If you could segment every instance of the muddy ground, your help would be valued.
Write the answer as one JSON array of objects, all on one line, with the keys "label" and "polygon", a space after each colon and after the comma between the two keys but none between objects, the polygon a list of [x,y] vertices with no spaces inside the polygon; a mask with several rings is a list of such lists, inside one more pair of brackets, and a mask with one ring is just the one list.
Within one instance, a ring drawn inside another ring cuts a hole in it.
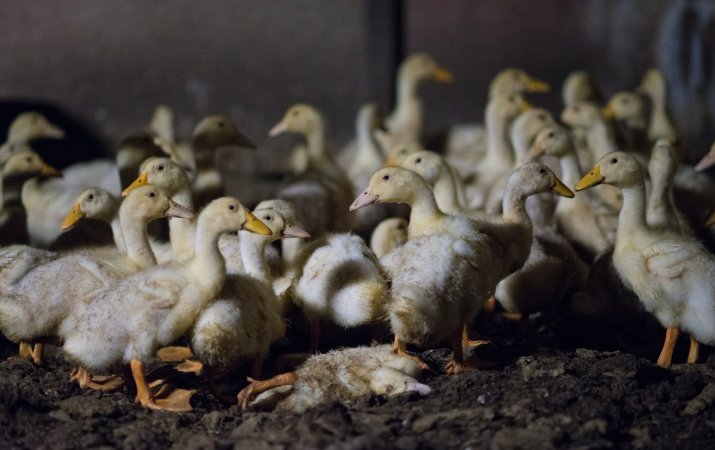
[{"label": "muddy ground", "polygon": [[[213,398],[203,382],[192,375],[183,375],[173,382],[181,387],[195,387],[194,412],[181,414],[146,411],[134,404],[132,392],[101,393],[82,390],[66,381],[70,368],[57,351],[51,352],[44,367],[35,367],[31,362],[10,357],[16,348],[5,340],[0,345],[0,439],[3,448],[197,448],[286,449],[290,448],[411,449],[489,448],[494,449],[578,448],[583,449],[618,448],[713,448],[715,441],[715,355],[703,348],[702,363],[693,365],[678,364],[668,371],[653,364],[662,340],[649,346],[640,357],[623,351],[596,350],[575,346],[573,338],[506,323],[491,331],[492,344],[477,348],[478,357],[499,363],[497,368],[453,376],[425,373],[424,380],[434,389],[430,396],[404,395],[391,398],[367,397],[346,405],[328,404],[303,414],[241,412],[237,406],[227,406]],[[450,354],[446,347],[420,353],[438,372]],[[233,374],[220,383],[222,391],[233,396],[244,383],[242,374]],[[688,349],[686,336],[675,354],[675,362],[683,362]]]}]

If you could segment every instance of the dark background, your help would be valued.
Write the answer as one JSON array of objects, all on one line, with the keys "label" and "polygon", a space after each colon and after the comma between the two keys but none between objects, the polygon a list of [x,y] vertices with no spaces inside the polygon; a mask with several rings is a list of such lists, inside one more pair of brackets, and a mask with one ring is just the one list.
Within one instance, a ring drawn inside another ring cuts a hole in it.
[{"label": "dark background", "polygon": [[361,103],[373,100],[389,108],[392,102],[394,72],[401,58],[413,51],[428,51],[457,77],[453,85],[428,83],[423,86],[427,129],[435,132],[455,123],[482,121],[489,80],[502,68],[515,65],[552,84],[552,94],[534,96],[531,102],[560,112],[560,84],[569,72],[578,68],[591,72],[606,94],[636,87],[644,70],[654,65],[663,69],[670,86],[669,108],[693,158],[703,154],[715,136],[715,1],[648,0],[519,0],[481,1],[311,0],[214,0],[210,1],[178,0],[161,2],[97,0],[6,0],[0,3],[0,127],[3,131],[13,116],[29,106],[47,110],[49,116],[70,129],[68,160],[110,154],[122,135],[144,127],[157,103],[167,104],[174,110],[179,137],[187,138],[200,118],[209,114],[228,114],[259,146],[259,151],[237,150],[219,155],[230,177],[230,189],[248,203],[269,194],[275,180],[286,170],[291,137],[267,139],[266,132],[292,103],[302,101],[314,104],[325,112],[330,146],[335,150],[352,137],[354,115]]}]

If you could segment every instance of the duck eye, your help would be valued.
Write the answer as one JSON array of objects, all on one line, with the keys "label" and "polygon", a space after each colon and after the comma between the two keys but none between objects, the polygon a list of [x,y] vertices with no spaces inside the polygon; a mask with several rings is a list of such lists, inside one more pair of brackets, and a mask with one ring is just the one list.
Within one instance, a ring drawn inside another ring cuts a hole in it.
[{"label": "duck eye", "polygon": [[220,121],[219,123],[218,121],[218,127],[220,128],[224,128],[225,125],[224,122]]},{"label": "duck eye", "polygon": [[156,197],[156,193],[154,192],[150,192],[149,195],[149,197],[153,198]]},{"label": "duck eye", "polygon": [[421,158],[417,158],[415,162],[418,164],[421,163],[422,159],[421,161]]},{"label": "duck eye", "polygon": [[407,149],[405,148],[401,149],[399,152],[400,154],[404,154],[407,153]]},{"label": "duck eye", "polygon": [[157,169],[158,171],[162,171],[164,170],[164,166],[163,165],[159,165],[158,167],[157,165]]},{"label": "duck eye", "polygon": [[236,206],[232,204],[228,206],[228,209],[232,211],[236,209]]},{"label": "duck eye", "polygon": [[515,101],[515,97],[511,96],[508,97],[509,102],[513,102],[512,103]]},{"label": "duck eye", "polygon": [[26,162],[28,163],[32,163],[32,158],[30,157],[26,157]]},{"label": "duck eye", "polygon": [[573,108],[573,112],[578,113],[580,112],[580,107],[578,106],[574,106]]},{"label": "duck eye", "polygon": [[264,215],[264,220],[268,221],[272,221],[272,216],[268,215],[267,215],[265,217]]},{"label": "duck eye", "polygon": [[544,121],[546,120],[546,116],[542,114],[541,113],[538,117],[538,118],[540,121]]},{"label": "duck eye", "polygon": [[546,174],[546,170],[544,168],[540,168],[539,171],[540,174]]},{"label": "duck eye", "polygon": [[387,181],[391,178],[390,177],[389,175],[383,175],[382,180]]},{"label": "duck eye", "polygon": [[87,198],[89,199],[87,200],[91,200],[90,201],[94,199],[94,194],[89,194]]},{"label": "duck eye", "polygon": [[555,134],[554,132],[550,132],[549,134],[548,132],[548,137],[551,138],[552,138],[556,135]]},{"label": "duck eye", "polygon": [[293,110],[295,111],[291,111],[293,112],[291,113],[294,117],[299,115],[299,111],[297,110]]},{"label": "duck eye", "polygon": [[610,161],[611,164],[616,164],[618,161],[618,159],[616,158],[612,158]]},{"label": "duck eye", "polygon": [[143,143],[147,144],[151,142],[149,137],[144,137],[143,139]]}]

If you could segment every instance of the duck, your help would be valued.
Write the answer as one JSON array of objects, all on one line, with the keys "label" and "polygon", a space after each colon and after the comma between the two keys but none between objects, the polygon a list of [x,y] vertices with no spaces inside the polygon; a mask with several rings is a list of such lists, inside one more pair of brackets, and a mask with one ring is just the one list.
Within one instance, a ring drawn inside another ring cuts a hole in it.
[{"label": "duck", "polygon": [[215,165],[215,156],[218,149],[227,146],[255,149],[256,145],[242,133],[238,129],[234,123],[228,117],[219,115],[212,115],[204,118],[194,128],[192,139],[192,153],[193,161],[186,162],[188,169],[195,172],[192,182],[192,190],[196,207],[202,207],[215,198],[224,194],[224,185],[221,170]]},{"label": "duck", "polygon": [[0,241],[0,245],[7,245],[15,243],[28,243],[30,239],[27,228],[27,214],[21,200],[21,195],[24,184],[35,177],[57,177],[62,175],[58,170],[44,162],[40,156],[29,147],[23,145],[24,149],[12,154],[1,168],[0,193]]},{"label": "duck", "polygon": [[550,112],[542,108],[533,108],[522,112],[518,115],[511,126],[510,135],[511,142],[515,157],[515,168],[526,162],[526,157],[531,146],[535,138],[542,129],[555,124],[554,119]]},{"label": "duck", "polygon": [[[166,216],[177,217],[191,217],[194,213],[173,202],[155,187],[147,186],[139,189],[124,201],[119,211],[125,254],[104,252],[100,255],[94,254],[91,250],[77,251],[64,255],[38,250],[28,247],[20,250],[35,256],[40,264],[29,265],[27,259],[18,261],[14,256],[18,248],[3,249],[0,259],[3,269],[0,275],[3,279],[0,300],[0,329],[10,340],[28,342],[61,336],[67,317],[76,306],[75,302],[82,294],[106,285],[111,281],[157,264],[146,238],[146,224],[151,220]],[[13,266],[19,263],[24,266],[21,272]],[[68,215],[68,224],[75,216],[71,211]],[[55,282],[59,279],[65,280],[60,285]],[[32,355],[37,361],[42,356]],[[80,382],[90,382],[84,379]]]},{"label": "duck", "polygon": [[[374,103],[367,103],[361,107],[356,120],[356,150],[351,162],[347,166],[347,174],[352,184],[354,194],[366,184],[372,174],[384,165],[385,159],[385,154],[375,135],[377,130],[384,127],[382,113],[379,106]],[[362,235],[368,235],[380,221],[390,214],[389,208],[365,210],[355,216],[353,230]]]},{"label": "duck", "polygon": [[[422,396],[428,395],[432,391],[429,386],[417,381],[422,368],[412,359],[392,352],[389,344],[372,347],[358,347],[335,350],[322,354],[312,355],[294,371],[277,375],[267,380],[250,380],[250,384],[238,394],[238,402],[244,411],[250,406],[255,409],[273,408],[277,411],[287,411],[300,414],[322,404],[337,402],[345,403],[368,395],[394,396],[402,393],[415,392]],[[289,392],[283,392],[280,386],[290,386]]]},{"label": "duck", "polygon": [[597,104],[603,100],[603,96],[600,90],[591,76],[587,71],[581,70],[570,72],[562,84],[562,101],[565,106],[570,106],[578,102],[588,102]]},{"label": "duck", "polygon": [[486,154],[483,159],[474,165],[474,172],[467,176],[473,179],[467,183],[467,194],[471,202],[469,207],[486,208],[488,213],[498,213],[503,187],[503,181],[510,171],[514,168],[515,162],[514,152],[509,139],[509,128],[518,115],[524,111],[533,108],[521,96],[512,94],[493,98],[487,106],[486,118],[487,136],[487,145]]},{"label": "duck", "polygon": [[149,123],[146,128],[145,131],[165,142],[170,143],[175,143],[174,114],[172,110],[169,106],[160,104],[155,108]]},{"label": "duck", "polygon": [[[601,204],[599,200],[587,192],[583,192],[572,200],[566,201],[560,200],[557,205],[554,214],[559,230],[577,248],[587,261],[591,261],[598,255],[609,250],[615,241],[615,236],[617,224],[617,212],[611,208]],[[582,173],[581,168],[572,137],[567,129],[559,125],[554,125],[543,130],[536,138],[528,154],[528,159],[535,159],[543,155],[550,155],[557,158],[560,162],[561,172],[565,184],[572,186],[576,184],[580,178]]]},{"label": "duck", "polygon": [[694,232],[684,215],[680,211],[676,205],[673,192],[674,179],[678,166],[673,144],[667,139],[659,139],[653,147],[647,169],[650,177],[650,192],[648,196],[646,211],[646,221],[650,227],[668,227],[684,235],[694,236]]},{"label": "duck", "polygon": [[84,219],[92,219],[104,222],[110,225],[114,245],[119,252],[125,254],[126,250],[120,224],[119,213],[120,201],[113,194],[106,190],[99,188],[89,188],[81,192],[76,198],[72,208],[63,221],[61,227],[61,232],[66,232],[76,226]]},{"label": "duck", "polygon": [[[141,186],[153,185],[163,189],[172,200],[189,208],[194,208],[194,196],[188,175],[182,166],[167,157],[153,157],[146,160],[141,164],[138,176],[123,190],[122,195],[126,196],[134,189]],[[152,247],[159,261],[165,263],[171,261],[182,262],[194,257],[194,243],[196,228],[195,220],[187,220],[177,221],[171,220],[169,224],[169,235],[170,241],[168,246],[153,242]]]},{"label": "duck", "polygon": [[[458,183],[459,178],[445,158],[434,152],[424,150],[414,153],[408,156],[399,166],[413,171],[419,174],[429,185],[432,189],[438,206],[441,211],[450,214],[461,214],[468,211],[466,203],[466,195],[464,191],[464,186]],[[458,195],[461,189],[462,195]]]},{"label": "duck", "polygon": [[129,364],[137,389],[136,402],[146,408],[173,411],[191,411],[190,399],[192,392],[176,389],[165,398],[158,398],[151,392],[146,380],[145,363],[154,355],[158,346],[170,344],[190,330],[201,311],[219,294],[225,279],[225,263],[218,249],[219,236],[226,232],[243,229],[268,235],[271,231],[234,197],[222,197],[212,201],[200,213],[197,222],[196,251],[193,258],[181,264],[158,266],[130,275],[106,287],[87,294],[78,301],[69,321],[71,325],[64,330],[63,351],[68,358],[91,371],[104,370],[119,363]]},{"label": "duck", "polygon": [[608,120],[614,120],[623,122],[624,126],[621,131],[624,135],[625,141],[624,149],[638,153],[644,156],[650,147],[650,143],[647,134],[643,102],[641,97],[634,92],[628,91],[619,91],[613,95],[603,109],[603,115]]},{"label": "duck", "polygon": [[0,147],[0,165],[4,164],[11,155],[16,152],[19,144],[28,144],[34,140],[43,138],[56,139],[63,139],[65,135],[64,130],[53,124],[41,113],[34,111],[27,111],[18,115],[11,123],[7,134],[6,141]]},{"label": "duck", "polygon": [[601,158],[596,164],[576,185],[575,190],[580,191],[605,183],[615,186],[623,192],[623,207],[620,211],[613,261],[615,267],[622,280],[639,298],[646,310],[654,316],[666,330],[666,338],[656,364],[665,368],[671,366],[673,349],[681,330],[690,334],[690,349],[687,362],[694,363],[698,358],[699,343],[715,344],[715,288],[710,281],[715,275],[715,258],[695,239],[668,228],[650,226],[646,220],[645,170],[633,155],[625,152],[613,152]]},{"label": "duck", "polygon": [[404,168],[384,168],[374,174],[367,188],[355,200],[351,206],[353,210],[378,202],[404,202],[411,206],[407,242],[386,255],[380,260],[392,282],[392,295],[386,307],[392,329],[395,335],[395,351],[404,353],[406,343],[424,345],[448,339],[454,352],[447,369],[449,373],[458,373],[470,369],[470,365],[464,361],[462,351],[464,325],[482,308],[500,280],[523,265],[528,255],[531,242],[531,225],[524,203],[527,196],[537,192],[552,191],[566,196],[574,194],[542,163],[527,163],[516,170],[508,180],[504,198],[503,219],[494,222],[476,221],[461,215],[447,215],[440,211],[429,185],[416,173]]},{"label": "duck", "polygon": [[[666,81],[661,71],[656,68],[650,68],[644,74],[640,84],[636,89],[636,92],[649,98],[651,103],[651,110],[648,128],[648,136],[651,141],[654,142],[660,139],[667,139],[674,143],[677,139],[677,133],[667,113],[666,102]],[[677,154],[680,162],[683,154]]]},{"label": "duck", "polygon": [[325,147],[324,124],[323,117],[317,109],[309,105],[299,103],[290,107],[281,121],[271,128],[268,136],[276,136],[286,132],[298,133],[305,137],[307,149],[307,166],[305,171],[287,180],[278,193],[278,197],[288,200],[295,206],[299,220],[312,236],[319,237],[330,231],[346,231],[350,229],[351,218],[346,211],[352,197],[352,186],[344,171],[336,163],[332,155]]},{"label": "duck", "polygon": [[257,210],[253,212],[271,231],[270,236],[242,231],[235,237],[239,241],[244,269],[241,273],[229,274],[218,298],[214,300],[201,312],[189,334],[192,352],[198,360],[211,371],[217,368],[232,368],[247,362],[251,362],[251,376],[257,379],[261,377],[261,369],[271,344],[284,336],[286,329],[284,319],[284,307],[281,300],[273,290],[273,279],[265,258],[265,247],[278,239],[293,237],[306,239],[311,236],[296,226],[286,223],[280,213],[272,210]]},{"label": "duck", "polygon": [[407,231],[408,221],[399,217],[386,218],[376,226],[371,236],[370,243],[370,248],[378,259],[388,253],[395,248],[403,244],[407,241]]},{"label": "duck", "polygon": [[[484,124],[462,124],[450,128],[448,134],[445,154],[450,163],[459,168],[465,164],[470,167],[482,160],[487,152],[488,138]],[[506,68],[497,73],[490,84],[488,101],[493,101],[496,97],[515,95],[522,96],[527,93],[541,93],[550,91],[550,84],[532,77],[524,70],[516,68]],[[469,176],[471,172],[465,171],[460,174],[464,177]]]},{"label": "duck", "polygon": [[123,138],[120,142],[117,149],[115,160],[120,179],[120,189],[129,185],[137,176],[141,164],[147,159],[151,157],[159,157],[166,156],[166,153],[160,142],[150,133],[144,131],[131,134]]}]

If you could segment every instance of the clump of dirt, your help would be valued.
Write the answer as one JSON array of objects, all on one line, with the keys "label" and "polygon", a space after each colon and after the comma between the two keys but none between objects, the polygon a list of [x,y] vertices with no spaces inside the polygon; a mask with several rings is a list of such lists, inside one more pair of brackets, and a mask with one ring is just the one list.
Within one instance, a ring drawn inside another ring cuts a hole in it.
[{"label": "clump of dirt", "polygon": [[[570,348],[558,337],[510,325],[494,331],[493,343],[474,350],[481,359],[500,361],[496,368],[453,376],[425,373],[424,380],[434,391],[426,397],[410,394],[387,398],[369,396],[347,404],[326,404],[300,415],[286,413],[242,412],[236,405],[228,406],[215,399],[199,377],[183,375],[172,381],[178,386],[198,389],[192,401],[195,412],[178,414],[148,411],[134,404],[132,392],[101,393],[81,390],[68,382],[70,367],[56,350],[50,352],[44,367],[35,367],[31,362],[8,357],[17,349],[6,340],[0,347],[4,357],[0,365],[0,441],[10,448],[86,448],[109,447],[134,448],[240,448],[263,449],[318,448],[384,449],[442,448],[536,449],[545,448],[710,448],[715,438],[715,355],[696,365],[677,364],[667,371],[654,365],[654,354],[646,358],[618,351]],[[450,353],[446,347],[422,352],[420,356],[440,373]],[[234,374],[221,380],[221,391],[232,396],[245,385],[244,374]],[[655,353],[661,342],[654,342]]]}]

